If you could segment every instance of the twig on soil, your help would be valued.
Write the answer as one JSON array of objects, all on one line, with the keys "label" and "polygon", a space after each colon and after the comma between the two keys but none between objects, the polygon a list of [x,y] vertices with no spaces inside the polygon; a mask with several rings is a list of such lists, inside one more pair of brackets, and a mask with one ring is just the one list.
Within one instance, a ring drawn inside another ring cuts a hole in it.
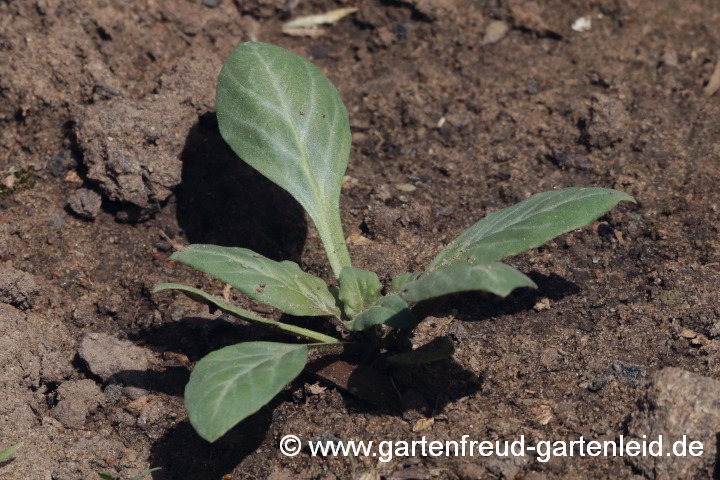
[{"label": "twig on soil", "polygon": [[186,247],[182,244],[173,240],[161,229],[160,230],[160,234],[171,246],[175,251],[182,251],[186,250]]},{"label": "twig on soil", "polygon": [[705,88],[705,95],[709,97],[711,96],[720,89],[720,58],[719,58],[716,65],[713,73],[710,79],[708,84]]}]

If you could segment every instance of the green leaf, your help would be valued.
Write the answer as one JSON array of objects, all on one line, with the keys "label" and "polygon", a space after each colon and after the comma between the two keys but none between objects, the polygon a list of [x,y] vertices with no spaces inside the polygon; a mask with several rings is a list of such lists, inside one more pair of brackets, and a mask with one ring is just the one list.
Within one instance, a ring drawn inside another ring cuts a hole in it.
[{"label": "green leaf", "polygon": [[375,325],[384,324],[396,328],[412,328],[417,322],[410,311],[406,302],[397,295],[391,295],[380,298],[375,304],[356,316],[354,320],[343,323],[350,331],[362,331]]},{"label": "green leaf", "polygon": [[310,316],[331,315],[339,317],[341,312],[335,304],[335,300],[324,281],[310,274],[303,272],[296,263],[288,261],[276,262],[247,249],[209,245],[191,245],[186,250],[175,252],[169,259],[186,264],[231,285],[256,301],[270,305],[286,313],[299,316]]},{"label": "green leaf", "polygon": [[399,295],[407,302],[418,302],[454,293],[479,290],[489,292],[505,298],[514,288],[525,287],[537,288],[536,284],[529,278],[511,266],[500,263],[493,263],[485,265],[457,265],[441,268],[425,275],[418,279],[405,285]]},{"label": "green leaf", "polygon": [[399,293],[404,285],[409,282],[415,280],[419,275],[419,273],[403,273],[394,277],[391,281],[389,289],[390,293]]},{"label": "green leaf", "polygon": [[133,478],[132,480],[140,480],[151,474],[152,472],[156,471],[161,470],[161,467],[154,467],[156,468],[149,469],[142,472]]},{"label": "green leaf", "polygon": [[250,321],[266,324],[293,334],[298,335],[327,344],[338,343],[338,339],[321,334],[317,332],[293,325],[280,322],[262,317],[250,311],[228,304],[221,299],[211,295],[199,289],[180,284],[168,283],[158,285],[153,289],[152,293],[168,290],[177,290],[194,300],[207,305],[212,309],[218,309],[225,313]]},{"label": "green leaf", "polygon": [[318,229],[335,275],[339,276],[343,266],[350,266],[350,261],[340,221],[339,200],[343,177],[347,167],[351,144],[351,135],[347,111],[337,90],[319,69],[302,57],[279,47],[259,42],[248,42],[235,47],[218,77],[216,97],[217,117],[221,134],[237,155],[266,177],[290,193],[306,210]]},{"label": "green leaf", "polygon": [[379,297],[382,289],[382,285],[374,272],[354,267],[344,267],[339,278],[338,299],[342,302],[345,313],[348,317],[353,318],[361,312],[373,304]]},{"label": "green leaf", "polygon": [[308,345],[299,345],[265,342],[250,342],[233,345],[213,352],[196,363],[185,390],[185,403],[191,423],[200,436],[210,442],[214,442],[242,420],[256,412],[273,398],[290,382],[300,374],[307,362],[308,354]]},{"label": "green leaf", "polygon": [[388,362],[395,365],[412,365],[433,362],[447,358],[453,355],[455,351],[454,345],[451,339],[446,336],[436,338],[427,344],[426,344],[414,350],[407,352],[395,355],[389,358]]},{"label": "green leaf", "polygon": [[515,205],[491,213],[461,234],[430,263],[427,270],[432,270],[442,266],[466,261],[472,264],[490,263],[525,251],[539,246],[557,236],[587,225],[601,216],[621,201],[635,201],[632,197],[620,191],[600,188],[568,188],[534,195]]},{"label": "green leaf", "polygon": [[5,462],[9,460],[13,457],[17,450],[23,447],[23,446],[24,445],[21,443],[14,445],[5,449],[5,450],[0,451],[0,463]]},{"label": "green leaf", "polygon": [[[141,480],[149,475],[153,472],[162,469],[158,467],[146,470],[135,476],[132,480]],[[107,472],[99,472],[98,475],[101,479],[106,480],[118,480]]]}]

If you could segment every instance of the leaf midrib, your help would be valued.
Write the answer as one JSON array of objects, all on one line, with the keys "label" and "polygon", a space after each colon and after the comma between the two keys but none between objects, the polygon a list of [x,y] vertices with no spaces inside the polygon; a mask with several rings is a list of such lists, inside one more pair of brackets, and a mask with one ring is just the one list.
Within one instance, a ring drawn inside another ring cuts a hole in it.
[{"label": "leaf midrib", "polygon": [[[292,119],[292,115],[287,104],[284,100],[281,92],[275,80],[274,74],[266,60],[257,51],[254,45],[251,49],[252,53],[258,60],[268,75],[270,83],[275,93],[276,98],[279,104],[285,111],[286,116],[285,121],[289,126],[294,136],[295,142],[299,149],[301,154],[301,164],[314,195],[312,200],[317,200],[322,198],[322,193],[316,180],[312,174],[307,151],[304,144],[301,140],[296,126]],[[315,94],[315,81],[309,73],[310,81],[310,92],[311,106],[313,103],[313,98]],[[323,206],[324,202],[320,202],[320,207],[324,210]],[[323,215],[325,212],[317,212]],[[308,118],[308,126],[310,120]]]},{"label": "leaf midrib", "polygon": [[[504,216],[500,215],[484,230],[484,236],[477,236],[456,245],[450,244],[448,248],[453,254],[446,258],[442,258],[441,261],[453,262],[463,254],[471,244],[481,241],[515,227],[519,223],[527,220],[532,217],[547,212],[538,210],[540,206],[545,206],[547,202],[552,200],[554,196],[548,195],[548,198],[544,199],[536,204],[523,216],[511,221],[501,232],[495,232],[487,233],[499,223],[507,219],[511,212]],[[607,192],[601,191],[589,190],[588,195],[580,196],[574,196],[570,198],[553,205],[553,208],[558,208],[568,203],[589,198],[595,196],[609,195]],[[573,193],[583,193],[583,187]]]},{"label": "leaf midrib", "polygon": [[[214,387],[223,385],[222,393],[218,395],[218,400],[207,402],[214,407],[209,421],[213,423],[220,409],[218,405],[225,397],[232,383],[236,382],[239,377],[246,375],[253,370],[260,368],[271,362],[279,363],[283,357],[300,349],[302,346],[287,350],[279,356],[272,356],[257,364],[251,369],[245,369],[231,378],[222,382],[215,384]],[[212,374],[204,379],[206,381],[233,367],[233,366],[219,370],[213,369]],[[213,389],[208,389],[199,397],[194,401],[201,402],[213,391]],[[271,369],[271,378],[266,383],[270,384],[276,375],[274,369]],[[237,358],[222,359],[222,362],[231,362]],[[252,358],[252,355],[245,356],[245,358]],[[256,356],[263,356],[263,354],[255,355]]]},{"label": "leaf midrib", "polygon": [[[256,275],[260,275],[277,282],[279,286],[288,290],[292,291],[294,286],[296,292],[315,302],[311,307],[328,314],[336,315],[325,308],[325,302],[317,296],[316,292],[309,288],[302,282],[298,281],[295,275],[287,270],[287,265],[284,265],[285,262],[276,262],[287,274],[285,279],[278,276],[272,271],[268,271],[263,262],[254,262],[255,257],[246,252],[240,252],[248,257],[248,264],[244,264],[234,256],[223,252],[209,250],[203,250],[204,254],[212,255],[220,257],[226,261],[221,261],[221,266],[227,263],[240,264],[242,269],[254,271]],[[291,280],[290,284],[286,283],[286,279]],[[230,275],[235,272],[229,271]],[[292,305],[289,301],[288,304]]]}]

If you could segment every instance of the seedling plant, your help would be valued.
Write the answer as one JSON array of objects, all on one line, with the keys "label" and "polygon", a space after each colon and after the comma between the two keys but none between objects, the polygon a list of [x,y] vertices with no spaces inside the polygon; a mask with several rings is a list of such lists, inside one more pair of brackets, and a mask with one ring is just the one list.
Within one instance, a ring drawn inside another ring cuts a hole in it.
[{"label": "seedling plant", "polygon": [[[134,480],[140,480],[149,476],[153,472],[161,470],[160,466],[155,468],[149,469],[143,471],[131,479]],[[111,474],[106,472],[102,472],[97,474],[101,479],[106,480],[121,480],[115,477]]]},{"label": "seedling plant", "polygon": [[[351,334],[380,325],[395,329],[409,329],[417,325],[416,305],[457,292],[482,291],[504,297],[518,287],[537,288],[530,278],[500,260],[539,246],[559,235],[585,226],[612,209],[619,201],[634,201],[629,195],[615,190],[596,188],[569,188],[536,194],[510,207],[492,212],[452,240],[422,271],[399,274],[385,287],[374,272],[352,266],[341,223],[339,207],[340,192],[351,149],[351,134],[347,110],[337,90],[319,69],[304,58],[279,47],[256,41],[236,46],[219,75],[216,94],[217,118],[221,135],[239,157],[290,194],[300,203],[315,224],[337,284],[329,286],[321,279],[301,270],[296,262],[272,260],[247,249],[196,244],[174,253],[171,257],[226,283],[254,300],[295,316],[328,317]],[[191,286],[167,283],[156,286],[154,292],[176,290],[225,313],[306,339],[306,343],[246,342],[216,350],[197,362],[185,390],[185,403],[192,426],[206,440],[213,442],[242,420],[257,411],[303,371],[310,351],[344,344],[341,339],[317,331],[263,317]],[[419,358],[426,360],[453,353],[442,341],[440,349]],[[398,363],[411,363],[419,359],[406,351],[393,359]]]},{"label": "seedling plant", "polygon": [[21,443],[12,446],[0,451],[0,464],[4,463],[11,459],[20,448],[24,445]]}]

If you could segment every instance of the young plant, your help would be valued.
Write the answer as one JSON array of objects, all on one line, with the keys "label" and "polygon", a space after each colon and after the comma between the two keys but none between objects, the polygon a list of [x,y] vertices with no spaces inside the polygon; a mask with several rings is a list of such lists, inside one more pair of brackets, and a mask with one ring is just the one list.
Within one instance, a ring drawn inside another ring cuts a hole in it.
[{"label": "young plant", "polygon": [[22,443],[11,446],[1,451],[0,452],[0,464],[5,462],[11,459],[14,455],[23,445]]},{"label": "young plant", "polygon": [[[352,144],[347,110],[337,90],[318,68],[302,57],[270,44],[251,42],[236,47],[222,69],[217,84],[217,116],[221,134],[238,156],[293,196],[302,205],[315,224],[338,284],[329,288],[323,280],[301,270],[297,264],[289,261],[277,262],[246,249],[194,244],[170,257],[225,282],[256,301],[295,316],[334,317],[349,333],[380,325],[406,330],[418,324],[410,307],[421,302],[459,292],[480,290],[504,297],[518,287],[536,288],[535,282],[516,269],[498,261],[538,246],[559,235],[586,226],[622,201],[634,201],[627,193],[599,188],[570,188],[537,194],[513,206],[489,214],[447,245],[423,271],[398,275],[386,289],[375,273],[351,265],[340,219],[339,198]],[[192,287],[178,284],[161,284],[153,291],[176,290],[223,312],[304,338],[309,343],[246,342],[216,350],[197,362],[185,391],[185,402],[191,423],[201,436],[212,443],[235,425],[265,405],[305,368],[310,350],[341,344],[340,340],[316,331],[268,319]],[[452,354],[452,343],[440,340],[437,350],[401,354],[390,363],[403,364],[434,360]]]},{"label": "young plant", "polygon": [[[157,468],[148,469],[143,471],[131,479],[134,480],[140,480],[149,476],[152,472],[156,471],[161,470],[161,467],[155,467]],[[101,472],[97,474],[101,479],[106,480],[121,480],[115,477],[111,474],[106,472]]]}]

